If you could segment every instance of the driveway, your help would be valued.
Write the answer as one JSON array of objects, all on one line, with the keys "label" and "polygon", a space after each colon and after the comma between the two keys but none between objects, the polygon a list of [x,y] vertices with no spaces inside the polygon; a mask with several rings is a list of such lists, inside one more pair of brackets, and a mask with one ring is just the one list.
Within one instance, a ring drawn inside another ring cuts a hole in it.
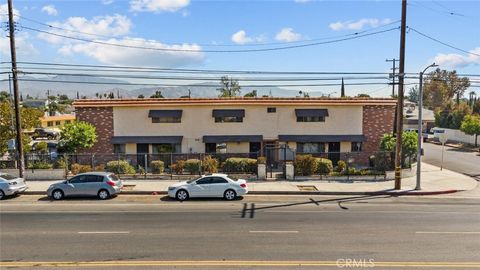
[{"label": "driveway", "polygon": [[[466,174],[473,177],[480,179],[480,153],[452,147],[445,146],[444,153],[444,160],[443,167],[450,170],[457,172]],[[429,143],[425,143],[424,148],[425,154],[422,160],[423,162],[437,166],[441,165],[442,146],[440,145]]]}]

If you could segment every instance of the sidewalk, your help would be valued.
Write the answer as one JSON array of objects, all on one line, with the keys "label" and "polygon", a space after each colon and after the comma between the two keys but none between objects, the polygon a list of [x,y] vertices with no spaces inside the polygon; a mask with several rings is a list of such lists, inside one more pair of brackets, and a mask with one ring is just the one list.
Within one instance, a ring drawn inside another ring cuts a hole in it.
[{"label": "sidewalk", "polygon": [[[409,195],[428,195],[454,193],[460,191],[474,190],[479,183],[473,178],[445,169],[441,172],[439,167],[423,163],[422,166],[422,191],[414,191],[416,180],[415,176],[402,179],[402,190],[393,190],[394,185],[394,181],[372,182],[360,182],[348,183],[344,182],[310,181],[257,181],[248,183],[249,189],[249,194],[301,194],[324,195],[370,195],[374,194]],[[169,185],[178,182],[177,180],[129,180],[124,182],[125,188],[122,193],[127,194],[151,194],[155,192],[158,194],[166,194]],[[27,181],[29,188],[25,194],[44,194],[50,184],[59,181]]]}]

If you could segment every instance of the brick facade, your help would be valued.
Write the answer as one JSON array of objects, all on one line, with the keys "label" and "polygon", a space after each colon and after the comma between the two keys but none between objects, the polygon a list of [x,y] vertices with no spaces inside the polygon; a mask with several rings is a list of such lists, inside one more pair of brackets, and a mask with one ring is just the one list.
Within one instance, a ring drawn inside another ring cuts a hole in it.
[{"label": "brick facade", "polygon": [[382,136],[387,133],[392,133],[394,124],[395,114],[395,106],[375,105],[364,105],[363,108],[363,133],[365,137],[362,147],[364,152],[371,154],[378,150],[379,144]]},{"label": "brick facade", "polygon": [[111,140],[114,134],[113,125],[113,107],[76,107],[76,116],[77,120],[87,122],[92,124],[96,127],[97,137],[97,141],[93,147],[82,152],[86,153],[101,153],[110,154],[114,152],[113,145],[111,142]]}]

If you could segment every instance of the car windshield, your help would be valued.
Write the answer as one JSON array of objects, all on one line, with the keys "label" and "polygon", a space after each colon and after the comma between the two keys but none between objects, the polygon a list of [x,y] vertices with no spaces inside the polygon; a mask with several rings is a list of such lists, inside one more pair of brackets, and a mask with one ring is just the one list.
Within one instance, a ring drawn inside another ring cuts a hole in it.
[{"label": "car windshield", "polygon": [[1,174],[0,177],[6,180],[12,180],[17,178],[18,177],[8,174]]}]

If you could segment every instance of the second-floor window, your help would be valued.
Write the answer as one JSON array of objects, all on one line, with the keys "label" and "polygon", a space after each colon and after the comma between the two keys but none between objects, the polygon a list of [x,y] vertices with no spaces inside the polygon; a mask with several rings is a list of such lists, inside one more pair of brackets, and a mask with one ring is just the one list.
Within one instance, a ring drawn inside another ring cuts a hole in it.
[{"label": "second-floor window", "polygon": [[179,117],[152,117],[152,123],[179,123],[181,122],[181,118]]},{"label": "second-floor window", "polygon": [[325,122],[325,117],[323,116],[297,116],[297,122]]},{"label": "second-floor window", "polygon": [[220,123],[237,122],[243,122],[243,117],[227,116],[225,117],[215,117],[215,122]]},{"label": "second-floor window", "polygon": [[362,150],[362,142],[352,142],[351,145],[351,152],[361,152]]}]

